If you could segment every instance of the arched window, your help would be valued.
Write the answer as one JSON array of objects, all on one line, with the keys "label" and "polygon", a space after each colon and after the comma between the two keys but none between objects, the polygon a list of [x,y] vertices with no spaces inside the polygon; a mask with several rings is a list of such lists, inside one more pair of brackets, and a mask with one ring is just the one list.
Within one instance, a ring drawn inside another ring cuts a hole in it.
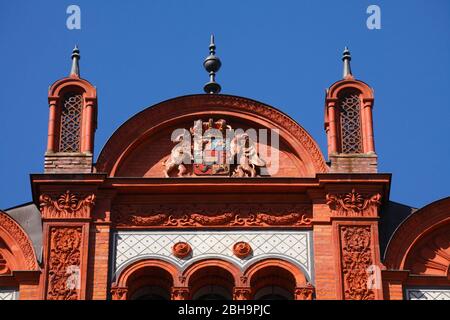
[{"label": "arched window", "polygon": [[128,300],[169,300],[170,298],[171,287],[173,286],[173,279],[169,272],[159,267],[145,267],[138,270],[131,275],[127,282],[128,290]]},{"label": "arched window", "polygon": [[169,291],[165,288],[164,288],[157,286],[146,286],[141,288],[134,292],[132,296],[131,295],[130,300],[170,300],[170,296]]},{"label": "arched window", "polygon": [[272,266],[268,266],[256,272],[251,279],[251,286],[254,292],[254,300],[293,300],[296,281],[294,276],[288,271],[283,268]]},{"label": "arched window", "polygon": [[363,140],[361,127],[361,104],[359,91],[354,90],[349,91],[344,91],[339,98],[339,123],[341,134],[340,145],[342,153],[350,154],[353,153],[363,153]]},{"label": "arched window", "polygon": [[192,289],[192,300],[231,300],[234,284],[234,280],[232,275],[229,271],[220,267],[212,266],[202,268],[194,273],[190,279],[189,285]]},{"label": "arched window", "polygon": [[65,94],[61,106],[60,138],[59,141],[59,152],[80,152],[81,125],[83,102],[83,95],[79,93],[75,92],[70,92]]}]

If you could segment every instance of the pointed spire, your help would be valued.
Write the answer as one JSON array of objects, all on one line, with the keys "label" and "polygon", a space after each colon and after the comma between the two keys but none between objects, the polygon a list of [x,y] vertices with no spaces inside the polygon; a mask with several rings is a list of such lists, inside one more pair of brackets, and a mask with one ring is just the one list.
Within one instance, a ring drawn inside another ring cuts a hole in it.
[{"label": "pointed spire", "polygon": [[351,55],[349,49],[346,47],[345,46],[342,59],[344,63],[343,70],[343,78],[345,79],[349,78],[353,78],[353,77],[350,64],[351,59]]},{"label": "pointed spire", "polygon": [[210,79],[209,82],[205,84],[204,89],[205,92],[211,94],[216,94],[221,91],[221,87],[217,82],[216,84],[215,78],[216,72],[218,72],[221,66],[221,62],[219,58],[215,54],[216,46],[214,40],[214,35],[211,35],[211,39],[209,48],[210,52],[209,56],[205,60],[203,64],[205,69],[209,74]]},{"label": "pointed spire", "polygon": [[79,62],[80,58],[80,52],[77,45],[76,45],[73,50],[71,57],[72,61],[72,65],[70,75],[71,76],[81,77],[80,76]]}]

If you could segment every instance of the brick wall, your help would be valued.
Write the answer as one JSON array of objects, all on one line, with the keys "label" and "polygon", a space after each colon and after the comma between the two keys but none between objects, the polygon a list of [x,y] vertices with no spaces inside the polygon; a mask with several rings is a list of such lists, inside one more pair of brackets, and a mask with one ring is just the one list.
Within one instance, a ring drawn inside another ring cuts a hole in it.
[{"label": "brick wall", "polygon": [[92,166],[93,158],[92,154],[72,153],[54,153],[50,154],[45,154],[45,161],[44,165],[45,173],[92,173]]},{"label": "brick wall", "polygon": [[359,154],[340,154],[338,155],[330,155],[330,159],[331,165],[330,172],[335,173],[377,173],[377,155]]},{"label": "brick wall", "polygon": [[110,246],[110,225],[97,225],[92,227],[90,233],[90,247],[91,249],[89,262],[87,271],[88,281],[87,285],[88,299],[97,300],[103,300],[107,299],[108,293],[109,256]]}]

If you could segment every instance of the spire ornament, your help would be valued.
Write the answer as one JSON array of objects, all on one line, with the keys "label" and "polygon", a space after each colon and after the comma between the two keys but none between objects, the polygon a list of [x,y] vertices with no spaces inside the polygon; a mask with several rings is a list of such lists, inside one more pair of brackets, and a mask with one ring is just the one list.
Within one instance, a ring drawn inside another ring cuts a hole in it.
[{"label": "spire ornament", "polygon": [[72,77],[80,77],[79,61],[81,57],[80,56],[80,52],[77,45],[76,45],[73,50],[71,57],[72,61],[72,65],[70,73],[71,78]]},{"label": "spire ornament", "polygon": [[350,64],[351,59],[351,55],[349,49],[346,47],[345,46],[342,59],[344,63],[343,70],[343,78],[346,79],[350,78],[352,79],[353,77]]},{"label": "spire ornament", "polygon": [[210,79],[208,83],[205,84],[204,89],[205,93],[212,94],[216,94],[221,91],[221,87],[215,80],[215,75],[219,70],[221,66],[221,62],[219,58],[215,56],[215,52],[216,48],[214,40],[214,35],[211,35],[211,40],[209,48],[210,52],[209,56],[205,59],[203,64],[205,69],[209,74]]}]

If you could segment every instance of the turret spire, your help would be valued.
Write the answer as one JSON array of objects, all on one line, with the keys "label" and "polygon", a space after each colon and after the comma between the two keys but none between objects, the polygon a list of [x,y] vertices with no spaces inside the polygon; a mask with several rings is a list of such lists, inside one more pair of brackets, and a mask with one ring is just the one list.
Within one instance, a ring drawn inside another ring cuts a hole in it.
[{"label": "turret spire", "polygon": [[221,91],[221,87],[217,82],[216,84],[215,78],[216,72],[218,72],[221,66],[221,62],[219,58],[215,56],[215,52],[216,48],[214,40],[214,35],[211,35],[211,40],[209,48],[210,52],[209,56],[205,60],[203,64],[205,69],[209,74],[210,79],[208,83],[205,84],[204,89],[205,92],[211,94],[216,94]]},{"label": "turret spire", "polygon": [[72,65],[70,75],[71,76],[81,77],[80,76],[79,62],[80,58],[80,52],[77,45],[76,45],[73,50],[71,57],[72,61]]},{"label": "turret spire", "polygon": [[343,78],[345,79],[349,78],[353,78],[353,77],[350,64],[351,59],[351,55],[349,49],[346,47],[345,46],[342,59],[344,63],[343,70]]}]

